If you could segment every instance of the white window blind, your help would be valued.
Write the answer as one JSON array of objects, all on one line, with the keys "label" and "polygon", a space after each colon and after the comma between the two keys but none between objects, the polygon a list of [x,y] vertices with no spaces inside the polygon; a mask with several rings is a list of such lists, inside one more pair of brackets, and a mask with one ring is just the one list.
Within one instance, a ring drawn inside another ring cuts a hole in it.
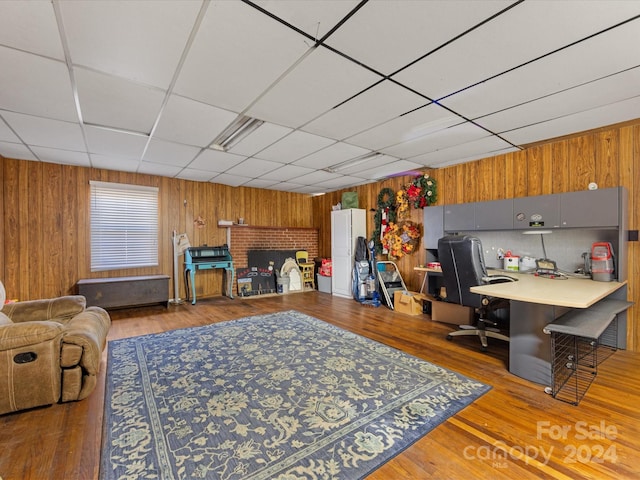
[{"label": "white window blind", "polygon": [[96,271],[153,266],[158,266],[158,188],[114,183],[90,181],[91,197],[91,270]]}]

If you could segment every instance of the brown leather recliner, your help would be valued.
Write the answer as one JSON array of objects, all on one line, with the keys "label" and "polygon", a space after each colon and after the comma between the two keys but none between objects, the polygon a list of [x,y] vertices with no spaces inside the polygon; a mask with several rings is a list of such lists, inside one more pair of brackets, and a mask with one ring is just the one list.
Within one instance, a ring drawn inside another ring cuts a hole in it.
[{"label": "brown leather recliner", "polygon": [[106,345],[106,339],[111,322],[108,312],[99,307],[86,307],[85,297],[76,295],[49,299],[17,302],[4,305],[4,289],[0,283],[0,378],[0,414],[61,402],[80,400],[87,397],[95,388],[100,367],[102,352]]}]

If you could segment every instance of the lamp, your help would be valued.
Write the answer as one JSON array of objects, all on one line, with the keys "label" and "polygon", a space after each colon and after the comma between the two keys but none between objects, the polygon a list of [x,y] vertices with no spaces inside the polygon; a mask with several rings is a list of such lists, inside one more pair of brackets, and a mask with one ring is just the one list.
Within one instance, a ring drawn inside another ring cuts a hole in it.
[{"label": "lamp", "polygon": [[258,119],[242,115],[234,120],[227,128],[214,139],[210,146],[212,149],[225,152],[261,126],[264,122]]},{"label": "lamp", "polygon": [[382,156],[382,154],[378,152],[371,152],[361,156],[353,158],[331,166],[324,168],[323,170],[330,173],[337,173],[348,168],[359,165],[369,160]]}]

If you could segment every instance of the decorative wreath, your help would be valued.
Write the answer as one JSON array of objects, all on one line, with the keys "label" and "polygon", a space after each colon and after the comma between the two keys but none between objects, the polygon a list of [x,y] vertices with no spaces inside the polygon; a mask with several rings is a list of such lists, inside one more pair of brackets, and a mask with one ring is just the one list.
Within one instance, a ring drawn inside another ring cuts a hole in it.
[{"label": "decorative wreath", "polygon": [[375,250],[376,254],[387,253],[382,244],[382,239],[386,230],[391,223],[395,223],[397,217],[395,201],[396,199],[396,193],[392,188],[382,188],[377,198],[377,207],[374,219],[375,226],[372,239],[375,246]]},{"label": "decorative wreath", "polygon": [[407,196],[407,192],[404,188],[396,191],[396,207],[397,217],[401,219],[407,218],[410,214],[408,209],[410,208],[408,194]]},{"label": "decorative wreath", "polygon": [[412,182],[406,186],[406,191],[409,202],[413,208],[422,208],[430,205],[436,202],[437,198],[437,182],[427,174],[423,174],[414,178]]},{"label": "decorative wreath", "polygon": [[388,257],[398,259],[405,255],[411,254],[417,251],[421,235],[420,225],[412,221],[405,221],[397,224],[391,223],[383,236],[382,242],[383,246],[388,252]]}]

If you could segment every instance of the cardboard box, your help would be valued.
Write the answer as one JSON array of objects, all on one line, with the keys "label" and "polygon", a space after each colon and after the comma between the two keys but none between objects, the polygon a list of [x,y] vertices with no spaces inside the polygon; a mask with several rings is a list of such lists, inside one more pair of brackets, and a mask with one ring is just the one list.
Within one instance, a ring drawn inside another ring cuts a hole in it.
[{"label": "cardboard box", "polygon": [[474,322],[474,315],[475,313],[473,308],[464,306],[458,304],[441,301],[431,297],[431,319],[434,321],[458,325],[472,325]]},{"label": "cardboard box", "polygon": [[402,291],[394,291],[394,309],[396,312],[403,313],[410,315],[421,315],[423,312],[423,301],[427,300],[428,296],[424,294],[414,292]]},{"label": "cardboard box", "polygon": [[318,291],[325,293],[332,293],[332,278],[333,277],[320,275],[318,274],[317,276],[316,274]]}]

